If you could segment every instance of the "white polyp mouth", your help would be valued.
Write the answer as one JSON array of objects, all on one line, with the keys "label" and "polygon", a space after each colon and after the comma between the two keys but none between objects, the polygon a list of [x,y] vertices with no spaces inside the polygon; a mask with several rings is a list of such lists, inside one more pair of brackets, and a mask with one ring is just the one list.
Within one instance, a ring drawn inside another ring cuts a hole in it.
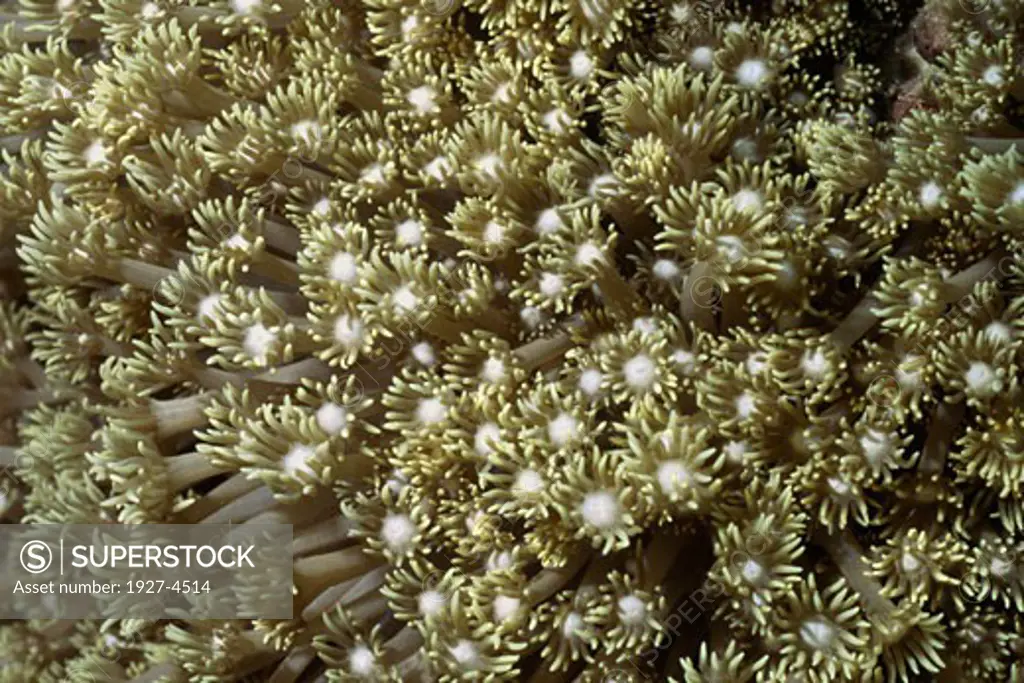
[{"label": "white polyp mouth", "polygon": [[340,433],[348,426],[348,412],[344,407],[334,403],[325,403],[317,410],[316,417],[318,426],[325,432],[330,435],[335,435]]},{"label": "white polyp mouth", "polygon": [[264,360],[272,349],[277,339],[277,335],[261,323],[257,323],[246,330],[243,346],[247,354],[252,358],[258,360]]},{"label": "white polyp mouth", "polygon": [[805,352],[801,360],[801,367],[805,374],[813,378],[821,378],[827,374],[830,366],[828,359],[821,349],[814,349],[816,350]]},{"label": "white polyp mouth", "polygon": [[851,491],[850,485],[840,479],[833,477],[829,477],[826,482],[833,493],[840,496],[847,496]]},{"label": "white polyp mouth", "polygon": [[359,344],[363,340],[364,327],[361,321],[346,314],[344,314],[336,320],[334,328],[334,336],[337,342],[347,347],[353,347]]},{"label": "white polyp mouth", "polygon": [[623,365],[623,373],[626,383],[630,388],[643,390],[649,389],[654,385],[657,378],[657,369],[655,364],[648,356],[641,354],[630,359]]},{"label": "white polyp mouth", "polygon": [[521,600],[514,597],[501,595],[496,597],[493,606],[493,615],[496,621],[501,622],[507,621],[515,617],[522,605]]},{"label": "white polyp mouth", "polygon": [[492,357],[484,361],[481,371],[481,377],[487,382],[496,384],[501,382],[505,379],[506,375],[505,363],[501,359]]},{"label": "white polyp mouth", "polygon": [[928,181],[921,186],[919,190],[919,201],[924,208],[929,209],[937,207],[943,199],[944,195],[942,187],[934,181]]},{"label": "white polyp mouth", "polygon": [[478,428],[474,437],[474,449],[480,455],[485,456],[493,452],[494,448],[493,444],[498,442],[501,434],[500,429],[496,424],[488,422],[482,425]]},{"label": "white polyp mouth", "polygon": [[873,463],[878,463],[890,454],[892,449],[891,441],[888,435],[875,429],[868,429],[864,435],[860,437],[859,442],[866,458]]},{"label": "white polyp mouth", "polygon": [[105,144],[100,140],[94,140],[83,150],[83,157],[87,165],[92,166],[102,164],[108,160],[108,153]]},{"label": "white polyp mouth", "polygon": [[692,67],[699,69],[707,69],[713,66],[714,60],[714,52],[712,48],[707,46],[700,46],[693,49],[690,53],[689,58],[689,62]]},{"label": "white polyp mouth", "polygon": [[323,216],[327,214],[330,210],[331,206],[330,199],[323,197],[316,201],[313,205],[312,212],[318,215]]},{"label": "white polyp mouth", "polygon": [[539,215],[535,223],[536,231],[541,235],[549,235],[564,227],[564,223],[556,210],[551,207],[542,211]]},{"label": "white polyp mouth", "polygon": [[613,173],[605,173],[599,175],[592,180],[588,189],[588,195],[592,198],[598,198],[603,192],[617,190],[619,182]]},{"label": "white polyp mouth", "polygon": [[447,409],[443,402],[437,398],[427,398],[420,401],[416,411],[416,417],[420,423],[430,425],[439,423],[444,420],[447,414]]},{"label": "white polyp mouth", "polygon": [[219,312],[219,305],[222,300],[222,295],[214,293],[203,297],[199,302],[197,308],[197,317],[201,320],[213,320]]},{"label": "white polyp mouth", "polygon": [[514,485],[514,489],[517,493],[526,494],[536,494],[541,492],[544,488],[544,479],[539,473],[531,469],[519,471],[516,477]]},{"label": "white polyp mouth", "polygon": [[433,590],[427,590],[419,595],[417,603],[418,608],[421,614],[425,616],[435,616],[441,612],[445,607],[446,601],[444,597],[439,591]]},{"label": "white polyp mouth", "polygon": [[506,227],[495,221],[488,221],[484,227],[483,236],[484,242],[493,245],[502,243],[504,241],[506,234]]},{"label": "white polyp mouth", "polygon": [[922,563],[912,552],[903,552],[901,559],[901,567],[906,572],[913,573],[920,569]]},{"label": "white polyp mouth", "polygon": [[984,395],[992,394],[998,391],[1001,387],[1001,383],[998,375],[989,364],[983,362],[975,361],[970,364],[965,376],[965,381],[967,385],[973,392]]},{"label": "white polyp mouth", "polygon": [[549,111],[542,116],[543,122],[548,131],[556,134],[560,134],[564,133],[568,125],[571,121],[570,117],[563,110],[555,108]]},{"label": "white polyp mouth", "polygon": [[750,391],[744,391],[736,400],[735,404],[737,416],[743,419],[748,419],[753,415],[756,409],[756,400]]},{"label": "white polyp mouth", "polygon": [[411,285],[403,285],[396,290],[393,295],[393,302],[396,309],[406,312],[412,312],[418,307],[420,300],[412,290]]},{"label": "white polyp mouth", "polygon": [[681,272],[679,266],[673,261],[666,259],[659,259],[654,264],[652,270],[653,274],[659,279],[665,281],[672,281],[678,278]]},{"label": "white polyp mouth", "polygon": [[584,80],[590,77],[595,68],[594,62],[591,58],[585,51],[579,50],[572,54],[569,61],[569,72],[572,77],[579,80]]},{"label": "white polyp mouth", "polygon": [[768,366],[768,354],[763,351],[754,351],[745,359],[745,366],[748,372],[754,375],[758,375],[765,371]]},{"label": "white polyp mouth", "polygon": [[478,648],[471,642],[467,640],[459,640],[457,644],[448,649],[457,663],[461,665],[464,669],[473,670],[480,668],[482,664]]},{"label": "white polyp mouth", "polygon": [[645,602],[641,599],[633,595],[628,595],[619,599],[617,605],[619,613],[619,617],[622,622],[631,625],[638,625],[644,622],[647,615],[647,608]]},{"label": "white polyp mouth", "polygon": [[585,523],[599,529],[609,529],[619,524],[621,520],[621,508],[617,498],[611,493],[604,490],[587,494],[580,506],[580,513]]},{"label": "white polyp mouth", "polygon": [[1005,82],[1004,72],[1001,66],[995,65],[991,65],[982,73],[982,80],[987,84],[996,87],[1001,87]]},{"label": "white polyp mouth", "polygon": [[380,533],[382,539],[392,551],[399,552],[409,547],[417,532],[416,526],[408,516],[403,514],[388,513],[383,519]]},{"label": "white polyp mouth", "polygon": [[1009,198],[1010,203],[1017,204],[1024,203],[1024,181],[1017,184],[1012,191]]},{"label": "white polyp mouth", "polygon": [[493,90],[491,98],[492,103],[501,104],[508,104],[511,100],[511,87],[509,83],[501,83]]},{"label": "white polyp mouth", "polygon": [[232,8],[237,14],[248,15],[261,6],[262,2],[261,0],[230,0],[230,4]]},{"label": "white polyp mouth", "polygon": [[578,247],[575,255],[574,260],[577,265],[586,267],[603,260],[603,253],[599,247],[591,242],[587,242]]},{"label": "white polyp mouth", "polygon": [[564,279],[560,276],[554,273],[543,273],[540,278],[539,283],[539,288],[542,294],[549,298],[555,298],[564,291]]},{"label": "white polyp mouth", "polygon": [[449,175],[451,167],[447,159],[443,156],[439,156],[427,163],[424,168],[426,174],[439,181],[443,181]]},{"label": "white polyp mouth", "polygon": [[419,18],[415,15],[410,15],[403,19],[400,25],[400,29],[403,36],[404,37],[408,38],[412,32],[418,28],[419,24]]},{"label": "white polyp mouth", "polygon": [[503,163],[500,156],[495,153],[488,153],[477,157],[474,163],[476,169],[483,173],[492,177],[497,177],[499,172],[503,166]]},{"label": "white polyp mouth", "polygon": [[570,638],[575,637],[584,626],[584,621],[581,615],[576,612],[570,612],[565,618],[561,630],[563,637]]},{"label": "white polyp mouth", "polygon": [[315,451],[308,446],[300,444],[295,444],[284,457],[282,466],[285,472],[291,475],[302,473],[312,475],[314,472],[311,463],[315,458]]},{"label": "white polyp mouth", "polygon": [[564,446],[577,436],[579,428],[579,423],[577,419],[568,413],[561,413],[548,424],[548,437],[556,446]]},{"label": "white polyp mouth", "polygon": [[413,346],[411,350],[411,354],[416,361],[425,366],[430,367],[436,363],[436,355],[431,345],[427,342],[420,342]]},{"label": "white polyp mouth", "polygon": [[657,478],[663,493],[670,494],[677,492],[692,483],[692,474],[685,464],[678,460],[672,460],[661,463],[658,467],[657,474]]},{"label": "white polyp mouth", "polygon": [[358,277],[358,263],[355,256],[346,252],[340,252],[333,257],[329,265],[329,272],[332,279],[345,284],[351,284],[355,283]]},{"label": "white polyp mouth", "polygon": [[320,139],[322,130],[318,122],[314,120],[301,120],[291,126],[291,133],[293,137],[306,141]]},{"label": "white polyp mouth", "polygon": [[726,456],[729,462],[735,464],[739,464],[743,463],[749,453],[749,447],[747,443],[743,441],[731,441],[726,444],[725,449]]},{"label": "white polyp mouth", "polygon": [[991,561],[989,567],[992,574],[1002,577],[1008,575],[1010,571],[1014,568],[1014,563],[1000,557],[994,557]]},{"label": "white polyp mouth", "polygon": [[372,674],[376,666],[376,660],[370,649],[363,645],[358,645],[351,650],[349,654],[349,667],[352,673],[359,676],[368,676]]},{"label": "white polyp mouth", "polygon": [[399,223],[395,228],[397,241],[400,245],[413,246],[417,246],[423,243],[424,227],[422,223],[413,219],[409,219]]},{"label": "white polyp mouth", "polygon": [[407,101],[421,114],[432,113],[438,110],[438,106],[436,102],[437,93],[433,88],[427,85],[423,85],[410,90],[407,95]]},{"label": "white polyp mouth", "polygon": [[672,357],[673,362],[682,369],[685,374],[689,374],[693,372],[695,368],[696,362],[695,354],[688,350],[683,349],[679,349],[673,352]]},{"label": "white polyp mouth", "polygon": [[373,185],[382,186],[386,184],[386,180],[384,172],[384,167],[379,163],[373,163],[362,170],[360,177],[363,182]]},{"label": "white polyp mouth", "polygon": [[757,88],[764,84],[770,75],[770,71],[767,65],[763,60],[757,59],[749,59],[742,62],[736,70],[735,75],[737,82],[742,86],[749,88]]},{"label": "white polyp mouth", "polygon": [[984,330],[984,334],[987,339],[998,342],[1008,342],[1012,340],[1013,334],[1012,329],[1007,325],[1000,321],[993,321],[987,325]]},{"label": "white polyp mouth", "polygon": [[741,573],[745,580],[751,583],[759,583],[765,578],[765,571],[762,565],[756,561],[749,558],[743,565],[741,569]]},{"label": "white polyp mouth", "polygon": [[532,306],[524,306],[520,311],[520,317],[524,324],[531,329],[535,328],[543,322],[543,315],[539,308]]},{"label": "white polyp mouth", "polygon": [[801,639],[809,646],[818,650],[824,650],[829,649],[832,644],[835,637],[835,629],[829,624],[818,618],[807,619],[801,626],[800,631]]},{"label": "white polyp mouth", "polygon": [[160,15],[161,11],[160,7],[155,2],[145,2],[140,9],[140,16],[145,19],[153,19]]},{"label": "white polyp mouth", "polygon": [[731,199],[734,207],[738,210],[744,212],[756,212],[764,209],[764,199],[761,193],[752,189],[742,189],[735,193]]},{"label": "white polyp mouth", "polygon": [[725,235],[715,238],[716,246],[719,253],[730,263],[736,263],[745,255],[746,249],[743,241],[740,237],[733,235]]},{"label": "white polyp mouth", "polygon": [[578,384],[579,389],[592,398],[600,392],[604,378],[601,372],[595,369],[588,369],[581,373]]}]

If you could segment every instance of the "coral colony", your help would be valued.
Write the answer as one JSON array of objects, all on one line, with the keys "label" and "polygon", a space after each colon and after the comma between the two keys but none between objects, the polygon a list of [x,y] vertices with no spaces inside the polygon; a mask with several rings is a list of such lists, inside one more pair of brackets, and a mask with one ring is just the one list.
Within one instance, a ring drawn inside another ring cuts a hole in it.
[{"label": "coral colony", "polygon": [[6,0],[0,3],[0,288],[0,464],[5,470],[0,509],[4,523],[281,523],[294,525],[294,619],[13,621],[0,624],[0,682],[446,681],[760,683],[1024,681],[1024,149],[1023,0],[224,0]]}]

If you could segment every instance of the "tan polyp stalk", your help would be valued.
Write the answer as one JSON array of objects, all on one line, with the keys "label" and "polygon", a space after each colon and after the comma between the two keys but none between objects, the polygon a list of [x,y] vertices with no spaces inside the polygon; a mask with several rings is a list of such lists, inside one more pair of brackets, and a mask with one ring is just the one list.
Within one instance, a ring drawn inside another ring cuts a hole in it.
[{"label": "tan polyp stalk", "polygon": [[457,321],[442,313],[431,313],[423,323],[417,326],[434,336],[451,344],[456,344],[460,342],[463,334],[471,333],[476,327],[472,321]]},{"label": "tan polyp stalk", "polygon": [[423,645],[423,638],[419,631],[412,627],[406,626],[383,644],[384,657],[390,662],[395,662],[395,666],[399,667],[405,680],[408,680],[408,674],[422,666],[422,660],[416,659],[409,660],[416,655]]},{"label": "tan polyp stalk", "polygon": [[290,525],[295,529],[319,522],[327,515],[337,514],[337,502],[330,490],[320,490],[315,496],[303,499],[298,503],[272,505],[246,521],[247,525],[265,524],[270,525]]},{"label": "tan polyp stalk", "polygon": [[102,38],[101,25],[90,21],[82,21],[68,28],[66,34],[61,27],[59,20],[33,20],[11,15],[0,15],[0,27],[5,29],[9,26],[13,26],[13,43],[44,43],[51,37],[56,38],[62,35],[68,39],[94,41]]},{"label": "tan polyp stalk", "polygon": [[243,474],[236,474],[200,498],[193,504],[176,514],[172,523],[192,524],[198,523],[216,512],[227,504],[251,492],[260,488],[261,484],[258,480],[250,479]]},{"label": "tan polyp stalk", "polygon": [[477,327],[481,328],[503,337],[507,337],[514,328],[512,323],[502,310],[496,308],[486,307],[465,318],[475,323]]},{"label": "tan polyp stalk", "polygon": [[583,551],[573,555],[564,567],[543,569],[531,578],[524,590],[524,595],[527,601],[533,606],[539,605],[560,590],[575,577],[592,556],[591,552]]},{"label": "tan polyp stalk", "polygon": [[616,267],[614,262],[609,263],[602,261],[596,268],[596,283],[601,293],[603,301],[615,317],[625,321],[631,320],[642,313],[644,309],[641,298],[634,288],[624,279]]},{"label": "tan polyp stalk", "polygon": [[737,289],[732,289],[727,292],[722,291],[722,306],[719,325],[719,332],[722,333],[736,326],[741,326],[745,320],[745,316],[748,312],[745,306],[746,300],[744,295]]},{"label": "tan polyp stalk", "polygon": [[230,471],[229,467],[213,464],[204,453],[194,452],[163,459],[167,467],[168,485],[169,491],[175,494],[204,480]]},{"label": "tan polyp stalk", "polygon": [[[950,304],[967,295],[977,283],[988,277],[1002,278],[1006,275],[997,274],[1001,260],[1007,256],[1002,249],[998,249],[980,261],[948,278],[941,285],[940,296],[945,303]],[[830,334],[833,343],[843,352],[851,347],[880,320],[871,310],[879,304],[873,293],[869,293]]]},{"label": "tan polyp stalk", "polygon": [[272,218],[264,218],[262,226],[262,234],[267,246],[294,258],[302,247],[301,237],[299,231],[287,224],[278,221]]},{"label": "tan polyp stalk", "polygon": [[235,498],[217,509],[197,523],[216,524],[242,523],[272,507],[277,503],[271,490],[265,486],[260,487]]},{"label": "tan polyp stalk", "polygon": [[164,681],[164,683],[184,683],[188,678],[173,662],[165,661],[148,669],[132,679],[128,683],[156,683],[159,681]]},{"label": "tan polyp stalk", "polygon": [[391,566],[385,563],[366,573],[330,587],[323,591],[312,600],[302,609],[300,618],[307,623],[313,623],[319,620],[323,614],[331,612],[337,605],[348,606],[369,595],[378,593],[385,581],[386,576]]},{"label": "tan polyp stalk", "polygon": [[365,548],[361,545],[304,558],[296,558],[293,569],[294,582],[298,590],[296,598],[298,604],[304,606],[329,587],[341,583],[370,571],[382,564],[382,560],[366,552]]},{"label": "tan polyp stalk", "polygon": [[264,251],[256,255],[254,259],[243,266],[243,272],[262,276],[273,280],[281,284],[295,287],[299,285],[299,269],[297,263],[268,252]]},{"label": "tan polyp stalk", "polygon": [[668,532],[658,532],[650,541],[641,562],[643,582],[641,586],[647,590],[652,590],[662,583],[674,565],[676,559],[685,546],[685,538]]},{"label": "tan polyp stalk", "polygon": [[54,399],[52,392],[48,390],[17,390],[13,394],[9,394],[0,400],[0,416],[10,415],[16,413],[32,409],[41,403],[47,403]]},{"label": "tan polyp stalk", "polygon": [[39,364],[27,356],[23,356],[14,361],[14,367],[27,379],[36,387],[42,387],[48,385],[48,379],[45,372]]},{"label": "tan polyp stalk", "polygon": [[112,268],[104,269],[102,262],[97,265],[101,271],[101,276],[116,282],[133,285],[140,288],[152,291],[168,276],[176,274],[176,271],[160,266],[130,258],[120,258],[114,263]]},{"label": "tan polyp stalk", "polygon": [[563,357],[565,353],[575,346],[569,333],[565,332],[560,332],[552,336],[537,339],[517,348],[512,352],[526,371],[531,374],[535,371],[558,361]]},{"label": "tan polyp stalk", "polygon": [[882,595],[880,583],[866,573],[866,566],[861,548],[849,530],[844,530],[833,535],[820,530],[814,534],[814,542],[825,549],[848,583],[858,595],[869,619],[880,632],[883,641],[887,646],[898,642],[906,633],[909,624],[896,622],[893,618],[898,609],[890,600]]},{"label": "tan polyp stalk", "polygon": [[157,438],[162,439],[169,438],[204,426],[208,422],[204,409],[210,397],[209,391],[184,397],[165,400],[150,400],[150,413],[156,423]]},{"label": "tan polyp stalk", "polygon": [[307,668],[316,658],[316,653],[313,647],[307,645],[291,649],[266,680],[269,683],[295,683]]},{"label": "tan polyp stalk", "polygon": [[1020,151],[1024,151],[1024,137],[996,138],[973,136],[967,136],[966,139],[972,146],[987,154],[999,154],[1004,153],[1015,147]]},{"label": "tan polyp stalk", "polygon": [[208,83],[200,76],[194,76],[182,89],[174,88],[169,89],[163,93],[163,99],[166,104],[177,113],[184,113],[188,115],[200,114],[204,116],[213,116],[233,106],[237,101],[231,94]]},{"label": "tan polyp stalk", "polygon": [[682,285],[684,290],[680,305],[680,312],[684,320],[691,322],[704,331],[715,332],[718,327],[712,306],[703,306],[697,303],[693,290],[695,283],[707,280],[715,280],[713,275],[714,269],[708,262],[698,261],[691,266]]},{"label": "tan polyp stalk", "polygon": [[304,529],[293,539],[292,550],[293,557],[298,557],[323,552],[336,545],[344,542],[352,538],[352,532],[355,526],[352,521],[339,516],[333,516],[319,521]]},{"label": "tan polyp stalk", "polygon": [[0,446],[0,471],[6,469],[15,468],[17,461],[17,448],[12,446]]},{"label": "tan polyp stalk", "polygon": [[965,406],[961,403],[951,405],[941,402],[934,410],[931,422],[927,432],[927,436],[918,465],[918,470],[921,474],[928,475],[939,474],[944,468],[948,451],[955,440],[956,432],[965,414]]}]

